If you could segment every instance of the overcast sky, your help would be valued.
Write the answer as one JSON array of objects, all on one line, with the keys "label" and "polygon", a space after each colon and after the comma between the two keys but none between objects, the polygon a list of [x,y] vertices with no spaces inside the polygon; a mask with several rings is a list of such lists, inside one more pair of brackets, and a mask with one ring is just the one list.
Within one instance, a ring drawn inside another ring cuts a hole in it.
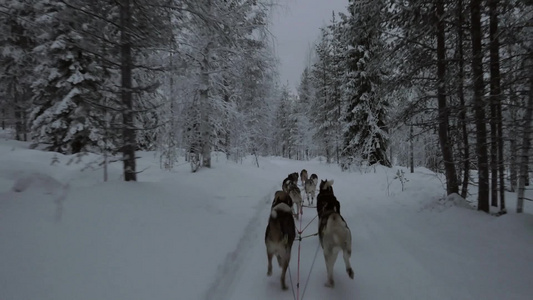
[{"label": "overcast sky", "polygon": [[293,90],[298,86],[301,74],[306,64],[306,55],[309,49],[317,39],[320,33],[319,28],[328,24],[332,17],[332,11],[339,12],[346,12],[346,7],[348,4],[348,0],[279,0],[280,6],[274,10],[272,32],[275,37],[276,48],[276,53],[280,61],[280,77],[283,84],[288,81]]}]

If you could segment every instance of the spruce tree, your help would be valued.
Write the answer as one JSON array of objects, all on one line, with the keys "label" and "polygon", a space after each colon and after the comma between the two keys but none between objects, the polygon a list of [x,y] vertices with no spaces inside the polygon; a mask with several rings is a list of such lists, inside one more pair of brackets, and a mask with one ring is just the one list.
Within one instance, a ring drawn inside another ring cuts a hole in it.
[{"label": "spruce tree", "polygon": [[346,106],[343,116],[344,126],[343,130],[344,138],[344,148],[342,152],[342,168],[348,168],[354,161],[359,156],[370,164],[379,163],[388,167],[392,166],[386,154],[388,143],[387,119],[388,115],[388,103],[379,93],[379,89],[382,82],[382,71],[379,67],[380,53],[384,47],[380,34],[382,30],[380,17],[383,6],[383,1],[374,1],[352,0],[348,8],[350,15],[344,20],[345,24],[344,41],[347,45],[345,78],[343,80],[343,88],[345,96]]}]

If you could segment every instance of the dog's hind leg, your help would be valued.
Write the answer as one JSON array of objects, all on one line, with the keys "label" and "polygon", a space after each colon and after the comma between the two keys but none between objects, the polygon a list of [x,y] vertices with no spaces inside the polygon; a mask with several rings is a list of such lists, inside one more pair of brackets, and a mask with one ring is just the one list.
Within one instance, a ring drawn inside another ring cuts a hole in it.
[{"label": "dog's hind leg", "polygon": [[346,245],[348,246],[344,249],[343,250],[343,256],[348,276],[352,279],[354,278],[354,272],[352,268],[350,263],[351,251],[351,245]]},{"label": "dog's hind leg", "polygon": [[285,283],[286,273],[287,270],[289,265],[290,253],[288,255],[286,254],[283,258],[283,263],[281,267],[282,267],[281,278],[280,277],[281,286],[282,290],[287,290],[288,288]]},{"label": "dog's hind leg", "polygon": [[267,276],[271,276],[272,274],[272,260],[273,254],[267,251],[268,265]]},{"label": "dog's hind leg", "polygon": [[333,273],[333,268],[335,264],[338,255],[337,251],[331,249],[331,250],[324,251],[324,255],[326,264],[327,274],[327,281],[325,284],[326,287],[330,287],[333,288],[334,286]]}]

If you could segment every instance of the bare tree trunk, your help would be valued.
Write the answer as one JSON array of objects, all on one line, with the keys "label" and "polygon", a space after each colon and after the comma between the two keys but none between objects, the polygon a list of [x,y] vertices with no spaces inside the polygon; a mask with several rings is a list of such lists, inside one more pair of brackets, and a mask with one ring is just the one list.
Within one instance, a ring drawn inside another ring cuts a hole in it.
[{"label": "bare tree trunk", "polygon": [[27,121],[28,123],[27,115],[26,106],[24,106],[21,113],[22,115],[22,123],[23,137],[23,141],[28,141],[28,134]]},{"label": "bare tree trunk", "polygon": [[21,137],[22,133],[22,124],[21,120],[22,120],[20,104],[21,102],[17,88],[17,83],[13,83],[13,99],[14,107],[15,127],[15,139],[19,141],[23,139]]},{"label": "bare tree trunk", "polygon": [[[491,139],[493,144],[490,150],[494,152],[492,155],[493,163],[491,160],[492,176],[492,203],[493,207],[497,205],[497,196],[498,190],[500,194],[500,212],[505,212],[505,192],[504,173],[503,150],[503,134],[502,121],[501,88],[500,61],[499,51],[500,45],[499,41],[498,18],[498,10],[499,0],[489,0],[490,20],[490,72],[491,114]],[[499,190],[498,188],[498,180],[499,182]]]},{"label": "bare tree trunk", "polygon": [[[517,143],[517,128],[518,124],[517,117],[517,108],[510,104],[509,109],[511,121],[509,127],[509,148],[510,156],[509,161],[510,183],[510,191],[515,193],[517,186],[518,180],[517,169],[518,171],[517,158],[518,154]],[[514,98],[514,91],[511,84],[509,92],[512,98],[510,99],[511,103],[517,100],[512,99]]]},{"label": "bare tree trunk", "polygon": [[497,108],[498,128],[498,134],[499,138],[498,149],[498,163],[499,175],[500,209],[500,213],[506,213],[505,192],[505,176],[504,153],[504,148],[503,129],[503,125],[502,108],[501,97]]},{"label": "bare tree trunk", "polygon": [[200,93],[200,100],[201,128],[200,132],[201,136],[201,148],[200,150],[202,154],[202,166],[210,168],[211,166],[211,136],[209,116],[209,112],[207,111],[209,106],[209,61],[208,61],[210,42],[206,47],[203,60],[202,75],[202,82],[204,86]]},{"label": "bare tree trunk", "polygon": [[124,168],[124,177],[125,181],[136,181],[136,163],[135,159],[136,137],[133,121],[133,109],[132,86],[132,66],[133,64],[131,50],[131,5],[130,0],[122,0],[120,7],[121,41],[121,94],[123,109],[122,117],[123,119],[123,137],[124,143],[122,147]]},{"label": "bare tree trunk", "polygon": [[498,152],[498,146],[499,142],[497,117],[498,103],[500,95],[499,55],[499,44],[497,34],[497,0],[488,0],[490,15],[489,35],[490,41],[489,45],[490,55],[490,132],[490,159],[491,181],[491,206],[496,207],[498,206]]},{"label": "bare tree trunk", "polygon": [[[491,172],[490,181],[490,199],[491,206],[496,207],[498,206],[498,172],[497,151],[498,147],[497,124],[496,120],[497,116],[497,109],[493,93],[493,78],[491,77],[491,85],[490,108],[490,174]],[[492,77],[492,69],[491,71],[491,75]]]},{"label": "bare tree trunk", "polygon": [[478,209],[487,213],[490,211],[489,200],[489,180],[488,155],[486,147],[487,137],[485,122],[485,114],[483,97],[484,91],[482,55],[481,11],[480,13],[481,0],[470,0],[471,24],[472,52],[473,55],[472,65],[474,96],[475,116],[475,120],[477,132],[476,141],[476,150],[478,158],[478,178],[479,182],[478,189]]},{"label": "bare tree trunk", "polygon": [[530,148],[531,144],[531,137],[530,137],[532,126],[531,126],[533,114],[533,71],[530,75],[530,81],[529,96],[526,110],[524,118],[523,140],[520,166],[518,187],[517,200],[517,213],[523,213],[524,199],[526,181],[528,181],[528,175],[529,153]]},{"label": "bare tree trunk", "polygon": [[410,128],[410,173],[414,173],[414,137],[413,130],[413,126],[411,123]]},{"label": "bare tree trunk", "polygon": [[[329,126],[326,125],[324,136],[326,152],[326,161],[328,164],[331,163],[331,155],[329,149],[330,145],[329,144]],[[328,96],[327,98],[326,85],[327,82],[326,77],[326,71],[325,73],[326,67],[326,63],[324,60],[323,67],[323,93],[325,106],[327,104]],[[324,123],[327,123],[328,119],[326,114],[324,114]]]},{"label": "bare tree trunk", "polygon": [[438,128],[440,144],[444,162],[447,186],[447,194],[458,193],[458,188],[457,177],[453,155],[449,139],[448,132],[449,118],[446,97],[446,86],[445,82],[446,70],[445,28],[444,11],[444,5],[443,0],[437,0],[437,20],[438,18],[437,28],[437,91],[439,118],[439,124]]},{"label": "bare tree trunk", "polygon": [[463,11],[463,1],[459,0],[457,7],[458,20],[457,31],[458,61],[459,65],[458,76],[458,97],[460,101],[460,111],[458,115],[462,133],[463,153],[463,178],[461,190],[461,197],[466,198],[468,193],[468,187],[470,171],[470,152],[469,139],[467,127],[466,114],[467,108],[465,103],[464,90],[464,63],[463,40],[463,26],[464,22]]}]

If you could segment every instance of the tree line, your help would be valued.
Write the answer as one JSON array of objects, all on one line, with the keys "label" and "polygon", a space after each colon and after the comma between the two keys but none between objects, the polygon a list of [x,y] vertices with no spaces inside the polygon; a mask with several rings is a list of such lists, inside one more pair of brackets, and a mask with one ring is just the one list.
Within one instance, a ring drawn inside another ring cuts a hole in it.
[{"label": "tree line", "polygon": [[313,143],[304,145],[328,161],[337,163],[345,170],[378,163],[385,166],[395,164],[413,167],[423,166],[445,174],[447,194],[458,193],[466,199],[469,185],[477,185],[477,208],[488,213],[491,206],[498,207],[501,214],[506,212],[504,192],[518,190],[518,212],[523,210],[524,188],[529,182],[528,172],[531,134],[533,71],[532,30],[533,2],[509,0],[439,0],[435,1],[415,0],[349,0],[347,13],[333,14],[328,26],[324,26],[311,54],[312,58],[302,74],[295,106],[299,107],[300,118],[312,123],[312,132],[301,132],[300,137],[313,135]]},{"label": "tree line", "polygon": [[267,144],[262,123],[269,119],[270,101],[266,101],[275,89],[276,64],[268,31],[271,2],[258,0],[117,0],[57,0],[0,0],[0,101],[3,127],[14,127],[16,140],[31,140],[33,146],[67,154],[87,151],[122,156],[125,181],[136,181],[135,150],[158,150],[163,168],[173,168],[181,149],[203,166],[210,167],[212,149],[220,150],[235,158],[262,148]]},{"label": "tree line", "polygon": [[0,0],[0,111],[3,127],[13,127],[16,139],[31,141],[33,146],[68,154],[89,151],[119,157],[124,162],[124,180],[136,180],[135,151],[156,150],[160,155],[162,168],[171,169],[182,154],[197,166],[211,167],[211,151],[221,151],[236,162],[247,155],[278,155],[301,160],[319,157],[348,171],[368,165],[424,167],[445,174],[447,193],[467,196],[469,184],[478,186],[478,210],[489,212],[492,204],[505,214],[505,189],[519,192],[518,210],[522,211],[528,176],[533,106],[532,2],[520,0],[348,0],[346,13],[334,13],[307,57],[307,64],[295,93],[286,85],[279,84],[276,61],[268,28],[273,2],[268,0],[93,0]]}]

